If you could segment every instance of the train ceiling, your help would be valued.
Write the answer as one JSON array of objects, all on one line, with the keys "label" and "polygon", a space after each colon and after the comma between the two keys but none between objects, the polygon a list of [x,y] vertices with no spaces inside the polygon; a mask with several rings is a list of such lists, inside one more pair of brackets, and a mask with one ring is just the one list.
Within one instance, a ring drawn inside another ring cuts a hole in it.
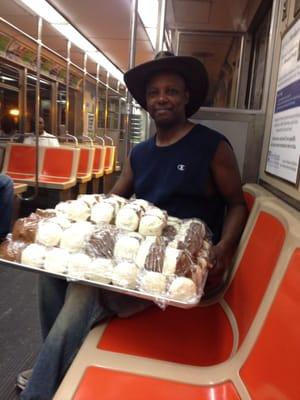
[{"label": "train ceiling", "polygon": [[[175,38],[175,32],[180,31],[179,54],[192,55],[201,59],[209,71],[211,82],[216,80],[232,45],[233,37],[232,33],[246,32],[262,0],[167,0],[167,14],[166,23],[171,37]],[[94,44],[105,53],[107,57],[124,71],[128,68],[130,25],[130,0],[86,0],[82,1],[68,0],[48,0],[54,6]],[[16,0],[1,0],[0,16],[7,20],[32,36],[36,37],[37,19],[31,12],[27,10]],[[138,21],[137,33],[136,64],[147,61],[153,58],[153,50],[147,35],[140,21]],[[45,22],[43,30],[43,42],[57,52],[66,55],[66,40],[54,29]],[[81,50],[72,47],[72,61],[80,65],[84,62]],[[221,32],[217,34],[207,36],[206,32]],[[89,68],[94,72],[94,66],[89,62]]]}]

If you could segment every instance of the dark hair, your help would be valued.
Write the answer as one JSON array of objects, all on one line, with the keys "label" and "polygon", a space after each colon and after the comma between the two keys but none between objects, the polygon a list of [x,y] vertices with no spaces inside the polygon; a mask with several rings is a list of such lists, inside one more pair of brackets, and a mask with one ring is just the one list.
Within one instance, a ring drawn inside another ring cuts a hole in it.
[{"label": "dark hair", "polygon": [[4,115],[1,120],[1,128],[3,132],[7,135],[14,134],[17,126],[13,117],[9,115]]}]

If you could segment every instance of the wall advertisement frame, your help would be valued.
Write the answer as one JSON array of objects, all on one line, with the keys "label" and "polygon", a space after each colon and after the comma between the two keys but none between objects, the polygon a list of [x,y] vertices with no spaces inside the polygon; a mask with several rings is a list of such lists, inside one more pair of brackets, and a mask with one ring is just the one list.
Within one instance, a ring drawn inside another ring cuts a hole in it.
[{"label": "wall advertisement frame", "polygon": [[266,163],[265,172],[271,174],[295,185],[297,184],[299,177],[300,143],[300,19],[298,18],[288,29],[283,36],[281,44],[280,58],[277,82],[275,106],[274,107],[268,153]]}]

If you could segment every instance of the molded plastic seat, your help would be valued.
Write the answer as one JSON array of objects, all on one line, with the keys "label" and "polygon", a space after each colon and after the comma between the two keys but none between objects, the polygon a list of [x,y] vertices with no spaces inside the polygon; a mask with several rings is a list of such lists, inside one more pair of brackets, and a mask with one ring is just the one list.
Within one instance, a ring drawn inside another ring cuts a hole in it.
[{"label": "molded plastic seat", "polygon": [[91,180],[92,176],[93,168],[94,157],[95,151],[94,147],[80,146],[80,154],[78,167],[77,174],[77,182],[81,183],[85,183]]},{"label": "molded plastic seat", "polygon": [[219,399],[236,400],[240,399],[239,395],[231,382],[226,382],[213,386],[200,386],[192,385],[137,375],[129,373],[94,367],[88,367],[72,400],[94,400],[98,399],[105,400],[112,400],[116,399],[129,400],[187,400],[204,400]]},{"label": "molded plastic seat", "polygon": [[64,190],[75,186],[76,182],[76,174],[78,166],[79,156],[79,149],[72,147],[44,147],[43,150],[44,155],[39,180],[40,187],[44,187]]},{"label": "molded plastic seat", "polygon": [[10,176],[13,180],[21,182],[25,182],[34,181],[35,177],[36,159],[36,150],[35,146],[13,143],[8,143],[6,149],[3,168],[2,172]]},{"label": "molded plastic seat", "polygon": [[[231,281],[225,296],[221,296],[217,304],[186,310],[169,307],[164,311],[152,308],[126,319],[116,318],[104,325],[94,328],[88,335],[55,396],[55,400],[108,398],[112,386],[101,385],[106,378],[102,371],[111,369],[112,381],[117,389],[123,386],[123,373],[131,375],[133,385],[139,385],[146,375],[152,377],[153,391],[159,390],[161,381],[170,379],[174,381],[196,386],[199,390],[199,400],[205,399],[205,390],[213,395],[224,381],[232,382],[236,390],[236,397],[230,393],[219,394],[218,399],[247,398],[245,384],[240,377],[240,369],[244,374],[244,379],[249,381],[254,394],[251,398],[260,400],[282,398],[273,395],[272,386],[273,379],[280,379],[275,370],[281,360],[279,356],[272,372],[267,371],[267,361],[272,359],[272,332],[271,328],[265,336],[265,342],[270,349],[264,362],[259,360],[264,356],[263,344],[259,349],[257,355],[258,361],[252,361],[251,365],[246,361],[257,339],[287,266],[292,250],[300,241],[300,220],[296,219],[293,211],[278,202],[262,196],[256,203],[251,220],[246,232],[247,236],[239,247]],[[277,346],[282,345],[283,368],[287,367],[291,355],[286,355],[288,348],[284,341],[284,332],[287,325],[299,324],[297,313],[297,301],[300,297],[296,294],[290,320],[283,317],[283,322],[276,325],[276,330],[284,330],[278,336]],[[300,347],[297,342],[300,332],[297,326],[291,334],[291,342],[296,348],[295,359],[300,355]],[[262,371],[259,383],[252,377],[253,371],[260,362]],[[144,399],[142,389],[126,394],[123,398],[134,399],[135,393]],[[295,398],[297,377],[293,375],[295,385],[289,393],[294,394],[283,398]],[[77,397],[73,397],[71,386],[78,382]],[[300,262],[300,249],[293,263],[293,268]],[[193,394],[187,393],[178,398],[193,399]],[[264,378],[270,376],[270,382],[264,386]],[[152,396],[158,399],[168,399],[173,397]],[[90,370],[91,365],[95,369],[93,379]],[[299,280],[298,276],[294,275],[295,286]],[[289,381],[284,377],[283,387]],[[279,394],[280,384],[274,393]],[[282,306],[279,312],[284,313]],[[286,300],[282,299],[286,306]],[[297,370],[295,363],[295,375]]]},{"label": "molded plastic seat", "polygon": [[[198,307],[187,310],[169,307],[164,311],[155,307],[126,319],[115,318],[107,326],[99,342],[97,347],[103,350],[163,360],[191,365],[213,365],[225,361],[231,354],[233,347],[233,334],[229,320],[219,304],[203,308]],[[219,340],[220,330],[222,334],[222,341]]]},{"label": "molded plastic seat", "polygon": [[299,281],[300,283],[300,248],[296,248],[289,262],[287,271],[277,293],[274,301],[263,326],[257,341],[249,356],[241,370],[241,375],[246,385],[252,399],[259,400],[288,399],[298,399],[300,394],[299,387],[299,380],[300,338],[300,316],[299,312],[300,300]]},{"label": "molded plastic seat", "polygon": [[114,146],[108,146],[107,144],[106,149],[105,160],[105,164],[104,168],[105,174],[110,174],[114,171],[115,155],[116,147]]},{"label": "molded plastic seat", "polygon": [[104,165],[105,159],[106,147],[98,145],[96,145],[95,148],[95,152],[93,165],[92,174],[93,178],[99,178],[103,176],[104,174]]}]

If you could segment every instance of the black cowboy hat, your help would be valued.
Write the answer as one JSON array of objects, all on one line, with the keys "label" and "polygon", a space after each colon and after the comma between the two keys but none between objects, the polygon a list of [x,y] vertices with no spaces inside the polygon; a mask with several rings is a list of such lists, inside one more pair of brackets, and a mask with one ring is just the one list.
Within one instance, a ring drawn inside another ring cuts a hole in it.
[{"label": "black cowboy hat", "polygon": [[186,107],[186,116],[187,118],[194,114],[203,103],[206,97],[208,89],[208,76],[205,68],[199,60],[193,57],[185,56],[174,56],[171,52],[162,51],[157,54],[154,60],[139,65],[131,69],[124,74],[124,80],[130,92],[135,100],[147,111],[145,91],[147,83],[153,75],[159,72],[167,71],[179,74],[185,81],[189,94],[189,101]]}]

